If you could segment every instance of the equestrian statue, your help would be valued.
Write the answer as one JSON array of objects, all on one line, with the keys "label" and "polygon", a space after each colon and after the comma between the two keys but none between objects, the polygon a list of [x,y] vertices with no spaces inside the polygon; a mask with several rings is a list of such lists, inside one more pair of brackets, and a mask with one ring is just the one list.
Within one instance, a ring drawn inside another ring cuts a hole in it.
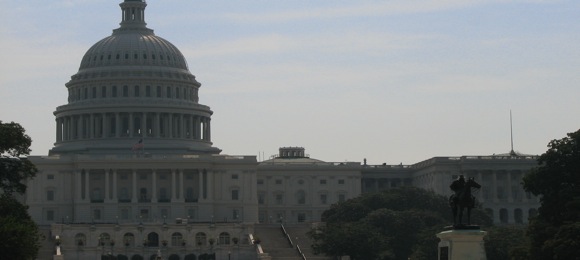
[{"label": "equestrian statue", "polygon": [[467,210],[467,226],[471,226],[471,210],[475,205],[475,198],[472,194],[472,188],[478,190],[482,186],[476,182],[475,182],[474,178],[470,178],[466,181],[464,176],[460,175],[457,179],[453,181],[450,187],[454,194],[450,196],[449,200],[449,204],[452,209],[454,222],[454,227],[464,226],[463,219],[463,212],[466,207]]}]

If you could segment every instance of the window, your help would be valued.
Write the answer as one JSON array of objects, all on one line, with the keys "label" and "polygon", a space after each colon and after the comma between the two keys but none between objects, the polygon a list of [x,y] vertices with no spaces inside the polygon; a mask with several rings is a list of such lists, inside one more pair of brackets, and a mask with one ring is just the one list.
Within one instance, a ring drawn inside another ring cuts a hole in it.
[{"label": "window", "polygon": [[325,179],[321,179],[320,182],[321,185],[326,185],[327,184],[327,180]]},{"label": "window", "polygon": [[160,98],[162,94],[161,90],[161,86],[157,86],[156,88],[157,92],[156,90],[156,95],[159,99]]},{"label": "window", "polygon": [[237,180],[238,178],[238,174],[232,174],[231,177],[231,179],[233,179]]},{"label": "window", "polygon": [[230,235],[226,232],[221,232],[219,236],[219,242],[217,242],[221,245],[229,245],[230,243]]},{"label": "window", "polygon": [[123,86],[123,97],[127,97],[129,96],[128,91],[129,93],[128,88],[128,86],[124,85],[126,86]]},{"label": "window", "polygon": [[118,87],[114,86],[112,88],[112,97],[117,97],[117,88]]},{"label": "window", "polygon": [[275,201],[277,205],[279,205],[283,204],[283,194],[276,194],[275,197]]},{"label": "window", "polygon": [[135,236],[131,233],[125,233],[123,237],[123,245],[128,247],[129,246],[134,246],[135,240]]},{"label": "window", "polygon": [[164,217],[164,222],[166,219],[166,218],[170,217],[169,214],[169,212],[167,208],[164,208],[160,209],[160,214],[163,219]]},{"label": "window", "polygon": [[177,233],[173,233],[171,237],[171,245],[174,246],[182,246],[183,241],[183,237],[181,233],[175,232]]},{"label": "window", "polygon": [[140,180],[147,180],[147,174],[143,174],[145,173],[139,175]]},{"label": "window", "polygon": [[197,218],[197,214],[195,213],[197,213],[195,208],[188,208],[187,210],[188,218],[195,219]]},{"label": "window", "polygon": [[231,196],[232,200],[238,200],[239,198],[239,190],[235,189],[231,191]]},{"label": "window", "polygon": [[127,208],[122,208],[120,211],[120,218],[123,220],[128,220],[129,218],[129,209]]},{"label": "window", "polygon": [[344,202],[346,199],[346,195],[344,194],[339,194],[338,197],[338,201],[340,202]]},{"label": "window", "polygon": [[146,86],[146,94],[145,92],[146,97],[151,97],[151,88],[150,86]]},{"label": "window", "polygon": [[93,98],[93,99],[97,97],[97,89],[96,87],[92,87],[92,94],[91,98]]},{"label": "window", "polygon": [[297,217],[297,221],[300,222],[305,222],[306,218],[306,214],[304,213],[298,213]]},{"label": "window", "polygon": [[83,233],[79,233],[75,235],[75,244],[78,246],[82,246],[86,245],[86,237]]},{"label": "window", "polygon": [[140,218],[143,219],[149,219],[149,210],[147,209],[140,209]]},{"label": "window", "polygon": [[240,218],[240,210],[238,209],[233,209],[232,212],[232,219],[237,220]]},{"label": "window", "polygon": [[275,179],[275,184],[280,185],[282,184],[282,180],[281,179],[277,179],[276,181]]},{"label": "window", "polygon": [[106,87],[104,86],[102,86],[101,91],[101,97],[104,98],[106,97]]},{"label": "window", "polygon": [[196,245],[201,246],[201,245],[205,245],[206,243],[206,234],[202,232],[200,232],[196,234]]},{"label": "window", "polygon": [[258,185],[263,185],[264,184],[264,180],[262,179],[258,179],[257,182]]},{"label": "window", "polygon": [[327,203],[327,194],[320,194],[320,203],[324,205],[328,204]]},{"label": "window", "polygon": [[299,190],[296,194],[297,204],[305,204],[306,196],[304,191],[303,190]]},{"label": "window", "polygon": [[46,197],[47,201],[54,201],[54,190],[47,190],[46,193]]},{"label": "window", "polygon": [[140,90],[139,86],[134,86],[134,95],[135,97],[139,97],[140,95]]},{"label": "window", "polygon": [[101,218],[101,210],[99,209],[93,209],[93,219],[96,220],[100,220]]},{"label": "window", "polygon": [[48,174],[47,177],[48,180],[54,180],[54,174]]},{"label": "window", "polygon": [[47,210],[46,213],[46,220],[49,221],[54,221],[55,217],[54,210]]},{"label": "window", "polygon": [[304,183],[304,180],[300,179],[299,181],[298,179],[298,184],[301,185],[305,184]]},{"label": "window", "polygon": [[343,185],[341,184],[345,184],[345,183],[344,179],[339,179],[338,182],[338,184]]},{"label": "window", "polygon": [[500,222],[506,224],[504,223],[508,223],[508,213],[507,209],[503,208],[501,208],[499,214],[500,212]]},{"label": "window", "polygon": [[171,91],[170,87],[167,87],[166,90],[166,98],[171,98]]},{"label": "window", "polygon": [[264,204],[265,202],[265,194],[263,193],[259,193],[258,196],[258,203],[260,204]]}]

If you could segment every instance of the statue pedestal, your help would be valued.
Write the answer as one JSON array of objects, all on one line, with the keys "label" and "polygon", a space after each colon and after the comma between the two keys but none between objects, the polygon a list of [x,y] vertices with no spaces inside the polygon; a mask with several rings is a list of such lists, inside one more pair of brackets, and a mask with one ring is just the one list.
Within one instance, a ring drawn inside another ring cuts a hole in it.
[{"label": "statue pedestal", "polygon": [[486,260],[486,257],[483,238],[487,232],[480,230],[478,226],[476,229],[451,229],[438,233],[437,236],[440,240],[438,247],[438,260],[462,260],[466,259],[473,260]]}]

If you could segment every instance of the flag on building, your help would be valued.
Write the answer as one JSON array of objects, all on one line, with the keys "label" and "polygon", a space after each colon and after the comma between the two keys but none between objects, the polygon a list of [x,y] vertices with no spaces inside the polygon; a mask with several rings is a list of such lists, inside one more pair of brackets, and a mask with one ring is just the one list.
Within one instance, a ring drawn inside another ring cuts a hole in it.
[{"label": "flag on building", "polygon": [[138,142],[133,145],[132,150],[134,151],[143,149],[144,147],[143,139],[141,138]]}]

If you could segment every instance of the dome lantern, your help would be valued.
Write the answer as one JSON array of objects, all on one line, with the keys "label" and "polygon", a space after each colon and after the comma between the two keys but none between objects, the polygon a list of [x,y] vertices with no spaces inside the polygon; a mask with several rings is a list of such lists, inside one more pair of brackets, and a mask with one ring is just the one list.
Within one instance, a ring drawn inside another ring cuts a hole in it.
[{"label": "dome lantern", "polygon": [[139,0],[126,0],[119,4],[122,10],[122,20],[120,24],[122,29],[131,29],[146,28],[145,17],[145,9],[147,5],[145,1]]}]

